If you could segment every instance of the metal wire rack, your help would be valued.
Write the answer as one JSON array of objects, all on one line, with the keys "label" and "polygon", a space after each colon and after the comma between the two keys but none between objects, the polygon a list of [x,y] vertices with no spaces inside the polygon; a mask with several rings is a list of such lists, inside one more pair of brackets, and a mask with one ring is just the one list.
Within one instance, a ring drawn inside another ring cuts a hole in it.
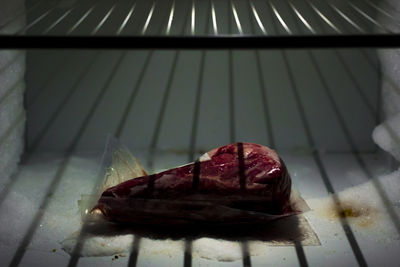
[{"label": "metal wire rack", "polygon": [[[207,37],[217,37],[219,43],[226,38],[231,42],[244,42],[244,38],[248,38],[246,42],[251,44],[251,37],[258,37],[257,42],[266,39],[260,46],[270,45],[281,46],[292,42],[285,38],[274,44],[275,38],[288,37],[296,38],[300,44],[312,46],[313,42],[321,44],[332,39],[314,38],[333,35],[338,43],[342,41],[336,37],[347,37],[348,46],[354,41],[359,46],[367,40],[369,45],[379,45],[378,41],[373,41],[372,36],[380,35],[380,46],[384,45],[384,41],[396,40],[398,32],[376,18],[380,18],[395,25],[400,23],[394,10],[389,3],[383,1],[378,4],[371,0],[336,1],[296,0],[279,1],[273,0],[264,1],[258,0],[232,0],[228,1],[214,0],[203,1],[198,0],[188,1],[179,0],[161,1],[129,1],[125,0],[113,1],[52,1],[38,0],[28,4],[26,12],[27,24],[12,36],[22,41],[19,37],[34,37],[33,41],[40,41],[39,37],[55,37],[47,39],[55,47],[57,42],[61,42],[60,37],[81,37],[92,45],[99,41],[84,37],[106,38],[101,40],[108,43],[102,47],[113,46],[107,37],[120,37],[134,47],[133,37],[136,42],[146,42],[150,45],[160,41],[157,37],[169,37],[162,42],[174,42],[175,47],[188,39],[183,37],[196,37],[203,47],[209,42],[214,42],[216,38],[206,39],[207,43],[201,40]],[[61,38],[75,47],[83,39]],[[22,13],[0,27],[4,28],[26,14]],[[113,39],[113,41],[121,46],[120,39]],[[3,36],[4,40],[14,40],[7,37]],[[18,42],[8,44],[17,46]],[[41,42],[41,46],[47,45]]]}]

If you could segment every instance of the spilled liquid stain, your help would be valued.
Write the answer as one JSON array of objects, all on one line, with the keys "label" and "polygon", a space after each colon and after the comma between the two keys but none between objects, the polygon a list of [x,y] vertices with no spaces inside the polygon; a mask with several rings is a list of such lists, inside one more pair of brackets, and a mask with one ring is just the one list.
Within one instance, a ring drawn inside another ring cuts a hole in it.
[{"label": "spilled liquid stain", "polygon": [[379,210],[367,203],[363,203],[358,201],[352,200],[340,201],[340,205],[336,204],[331,201],[325,208],[321,207],[321,209],[318,213],[327,218],[333,220],[346,219],[350,224],[365,228],[369,227],[373,227],[377,222],[379,218]]}]

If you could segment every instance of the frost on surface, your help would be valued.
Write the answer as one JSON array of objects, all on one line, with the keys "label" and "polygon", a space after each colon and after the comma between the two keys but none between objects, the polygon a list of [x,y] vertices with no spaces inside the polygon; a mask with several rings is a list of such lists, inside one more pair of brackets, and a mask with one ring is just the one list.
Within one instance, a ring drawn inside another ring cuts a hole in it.
[{"label": "frost on surface", "polygon": [[[399,113],[389,118],[381,124],[376,127],[373,132],[372,135],[374,142],[380,146],[384,150],[389,153],[400,162],[400,113]],[[400,106],[400,103],[397,104]]]},{"label": "frost on surface", "polygon": [[[209,259],[224,261],[231,261],[240,259],[243,255],[237,252],[237,248],[244,239],[249,239],[252,248],[251,255],[257,255],[258,251],[266,246],[293,246],[293,240],[297,240],[304,245],[320,245],[319,240],[304,216],[298,215],[250,228],[245,225],[235,226],[231,228],[219,228],[204,229],[200,226],[177,228],[168,228],[164,226],[155,226],[149,227],[137,225],[131,228],[125,225],[114,224],[103,220],[102,215],[95,211],[89,214],[90,206],[102,190],[138,176],[142,176],[145,172],[136,159],[131,155],[127,149],[123,149],[119,146],[109,146],[106,151],[102,166],[104,170],[103,178],[95,196],[91,195],[83,196],[80,205],[87,215],[84,221],[90,224],[83,239],[76,232],[62,242],[63,249],[70,254],[78,243],[83,241],[80,256],[104,256],[122,253],[129,253],[132,246],[132,240],[137,236],[141,236],[140,255],[150,255],[154,253],[163,253],[170,254],[182,252],[182,244],[188,237],[194,241],[193,256]],[[290,203],[297,210],[309,210],[308,206],[298,193],[293,191],[291,195]],[[107,159],[107,154],[113,156]],[[208,160],[202,156],[201,160]]]},{"label": "frost on surface", "polygon": [[[70,251],[76,243],[76,235],[70,235],[80,229],[81,223],[81,216],[78,210],[77,200],[84,194],[91,192],[94,184],[95,171],[98,167],[98,161],[93,157],[85,157],[75,154],[61,179],[59,187],[54,193],[28,248],[50,252],[56,247],[58,253],[68,256],[62,249],[62,244],[66,251]],[[25,234],[44,196],[46,189],[51,182],[62,159],[56,155],[49,155],[41,157],[37,157],[28,164],[22,167],[21,174],[1,206],[0,227],[0,245],[18,245]],[[381,201],[372,182],[356,186],[338,192],[339,199],[348,204],[347,208],[370,207],[364,211],[377,211],[370,224],[361,219],[357,210],[348,210],[347,215],[350,225],[359,234],[364,235],[371,244],[377,244],[375,240],[398,240],[398,235],[391,221],[388,217],[385,206]],[[176,257],[181,257],[184,246],[184,240],[188,235],[184,232],[179,235],[171,236],[171,232],[178,235],[177,231],[161,231],[157,234],[142,229],[141,234],[143,234],[140,245],[140,257],[151,260],[156,255]],[[242,256],[237,249],[240,243],[234,239],[221,236],[193,236],[193,258],[207,258],[211,260],[240,260]],[[308,227],[311,225],[321,239],[322,246],[335,235],[331,226],[339,223],[332,207],[331,196],[326,197],[305,199],[312,210],[304,214]],[[130,232],[118,231],[114,236],[93,232],[86,241],[81,254],[87,256],[94,256],[119,254],[122,250],[129,255],[134,233]],[[264,240],[248,240],[250,254],[256,256],[262,256],[269,246],[280,246],[279,242],[266,242],[267,238],[276,240],[278,235],[281,239],[286,239],[284,246],[294,244],[288,240],[297,234],[291,227],[293,222],[281,220],[275,225],[271,224],[265,225],[265,233],[269,232],[273,235],[265,236]],[[377,181],[381,184],[396,212],[400,215],[400,170],[393,173],[381,176]],[[292,219],[299,218],[295,215]],[[41,182],[37,184],[39,178]]]}]

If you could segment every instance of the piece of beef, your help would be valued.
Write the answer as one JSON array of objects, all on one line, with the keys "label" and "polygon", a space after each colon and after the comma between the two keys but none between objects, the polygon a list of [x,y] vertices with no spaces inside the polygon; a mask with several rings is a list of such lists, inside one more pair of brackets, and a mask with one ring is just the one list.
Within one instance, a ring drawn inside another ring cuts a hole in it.
[{"label": "piece of beef", "polygon": [[281,216],[293,214],[289,201],[291,189],[291,180],[284,163],[278,156],[275,151],[267,147],[251,143],[234,143],[212,150],[205,154],[196,162],[155,174],[132,179],[104,191],[95,208],[99,208],[108,220],[120,222],[149,223],[197,223],[201,222],[214,224],[225,223],[244,223],[269,220]]}]

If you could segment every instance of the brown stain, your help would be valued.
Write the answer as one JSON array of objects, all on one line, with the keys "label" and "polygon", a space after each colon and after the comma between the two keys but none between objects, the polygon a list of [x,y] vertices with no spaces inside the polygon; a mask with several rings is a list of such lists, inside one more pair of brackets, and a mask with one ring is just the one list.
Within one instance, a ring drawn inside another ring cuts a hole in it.
[{"label": "brown stain", "polygon": [[340,205],[329,203],[328,207],[324,208],[323,212],[319,212],[322,216],[332,220],[333,219],[339,220],[340,218],[348,220],[349,224],[360,226],[358,227],[366,228],[374,226],[379,218],[379,211],[374,207],[368,204],[353,200],[345,200],[340,202]]}]

